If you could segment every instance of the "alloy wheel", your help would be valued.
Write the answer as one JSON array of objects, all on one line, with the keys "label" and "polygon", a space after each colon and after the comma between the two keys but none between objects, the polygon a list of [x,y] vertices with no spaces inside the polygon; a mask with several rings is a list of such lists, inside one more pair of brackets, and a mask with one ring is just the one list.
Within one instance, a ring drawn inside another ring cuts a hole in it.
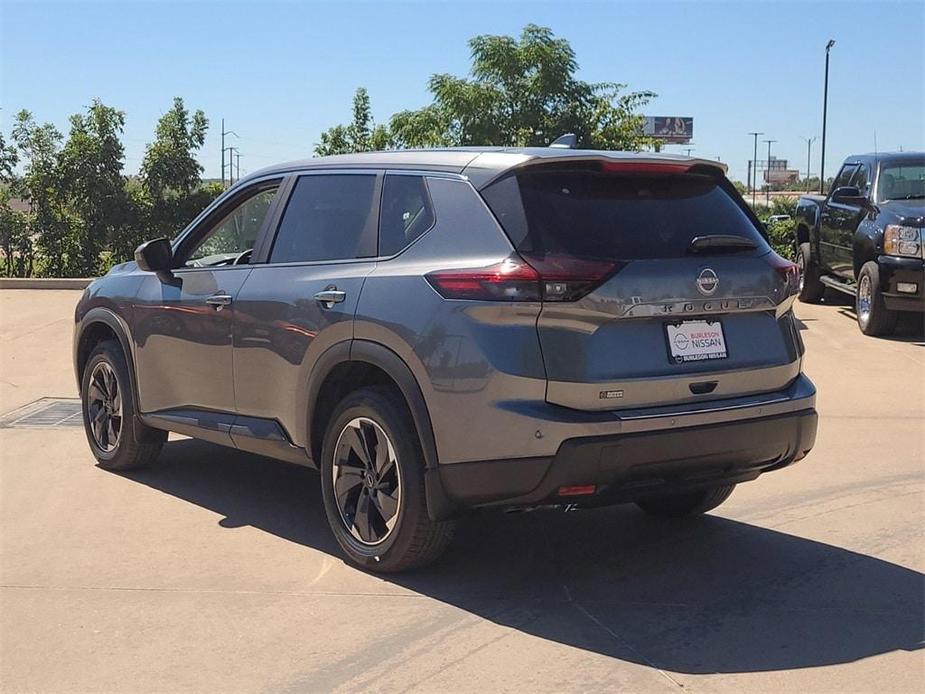
[{"label": "alloy wheel", "polygon": [[339,436],[334,450],[333,475],[334,496],[341,519],[355,540],[369,546],[381,544],[390,536],[397,522],[401,503],[401,474],[393,445],[385,431],[372,418],[358,417],[347,423]]},{"label": "alloy wheel", "polygon": [[94,442],[100,450],[109,453],[115,450],[119,442],[123,422],[122,411],[122,398],[114,368],[107,362],[101,361],[94,367],[89,380],[87,399],[88,422]]}]

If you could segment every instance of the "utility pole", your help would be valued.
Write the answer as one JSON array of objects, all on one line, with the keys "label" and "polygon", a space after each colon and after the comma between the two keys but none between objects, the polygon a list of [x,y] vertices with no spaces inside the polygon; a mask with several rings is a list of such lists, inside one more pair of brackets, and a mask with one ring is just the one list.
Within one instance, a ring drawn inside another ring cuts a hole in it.
[{"label": "utility pole", "polygon": [[[750,191],[752,186],[753,164],[752,160],[748,160],[747,184],[747,191]],[[754,202],[753,205],[754,207]]]},{"label": "utility pole", "polygon": [[752,205],[754,209],[756,202],[755,197],[757,185],[757,172],[758,168],[757,163],[757,148],[758,136],[765,134],[761,132],[750,132],[748,133],[754,137],[753,163],[752,194]]},{"label": "utility pole", "polygon": [[811,173],[811,144],[817,139],[814,135],[812,138],[803,137],[807,144],[807,161],[806,176],[807,182],[810,177]]},{"label": "utility pole", "polygon": [[766,200],[766,206],[769,207],[770,192],[771,157],[771,144],[776,142],[776,140],[767,139],[769,140],[764,140],[768,145],[767,169],[767,173]]},{"label": "utility pole", "polygon": [[820,175],[820,193],[825,194],[825,178],[824,174],[825,158],[826,132],[827,110],[828,76],[829,78],[829,55],[831,48],[835,46],[835,41],[830,38],[826,45],[824,88],[823,119],[822,129],[821,152]]},{"label": "utility pole", "polygon": [[238,151],[235,155],[236,167],[236,174],[239,181],[240,181],[241,176],[240,169],[240,161],[241,155]]},{"label": "utility pole", "polygon": [[229,153],[228,165],[229,173],[229,187],[233,186],[234,182],[234,161],[235,153],[239,150],[235,147],[231,146],[227,148]]},{"label": "utility pole", "polygon": [[[225,135],[234,135],[236,138],[239,137],[234,131],[230,130],[226,131],[224,117],[221,120],[221,177],[223,189],[225,184],[225,154],[226,150],[225,143]],[[229,167],[229,174],[230,172],[230,165]],[[228,178],[231,178],[230,174]]]}]

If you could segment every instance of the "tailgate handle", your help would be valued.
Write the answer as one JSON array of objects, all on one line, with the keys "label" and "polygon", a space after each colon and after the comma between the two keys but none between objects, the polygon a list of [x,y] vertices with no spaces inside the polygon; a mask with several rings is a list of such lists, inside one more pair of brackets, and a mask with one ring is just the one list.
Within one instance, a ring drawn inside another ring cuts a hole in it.
[{"label": "tailgate handle", "polygon": [[718,384],[718,381],[705,381],[703,382],[692,383],[688,386],[691,392],[696,395],[708,394],[714,391]]}]

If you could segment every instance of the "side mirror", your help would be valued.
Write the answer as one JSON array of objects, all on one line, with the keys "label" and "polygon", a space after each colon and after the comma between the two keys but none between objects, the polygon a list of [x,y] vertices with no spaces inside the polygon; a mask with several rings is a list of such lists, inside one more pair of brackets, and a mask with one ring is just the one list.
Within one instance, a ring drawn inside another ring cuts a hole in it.
[{"label": "side mirror", "polygon": [[832,201],[837,203],[855,206],[864,207],[868,204],[867,198],[861,194],[860,190],[854,186],[843,186],[834,190],[831,197]]},{"label": "side mirror", "polygon": [[138,246],[134,254],[135,260],[141,270],[151,272],[167,272],[172,269],[173,259],[172,248],[169,241],[165,238],[160,238],[148,241]]}]

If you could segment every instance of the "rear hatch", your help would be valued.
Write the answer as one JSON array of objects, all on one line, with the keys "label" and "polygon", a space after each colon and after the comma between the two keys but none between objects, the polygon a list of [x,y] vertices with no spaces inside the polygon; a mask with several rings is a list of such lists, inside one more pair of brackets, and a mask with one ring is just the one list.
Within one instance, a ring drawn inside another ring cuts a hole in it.
[{"label": "rear hatch", "polygon": [[800,348],[790,309],[797,283],[796,267],[773,253],[748,209],[717,166],[600,160],[543,163],[518,169],[489,184],[481,192],[523,260],[539,273],[543,304],[536,324],[548,378],[547,401],[582,410],[634,408],[739,396],[782,389],[799,374]]}]

